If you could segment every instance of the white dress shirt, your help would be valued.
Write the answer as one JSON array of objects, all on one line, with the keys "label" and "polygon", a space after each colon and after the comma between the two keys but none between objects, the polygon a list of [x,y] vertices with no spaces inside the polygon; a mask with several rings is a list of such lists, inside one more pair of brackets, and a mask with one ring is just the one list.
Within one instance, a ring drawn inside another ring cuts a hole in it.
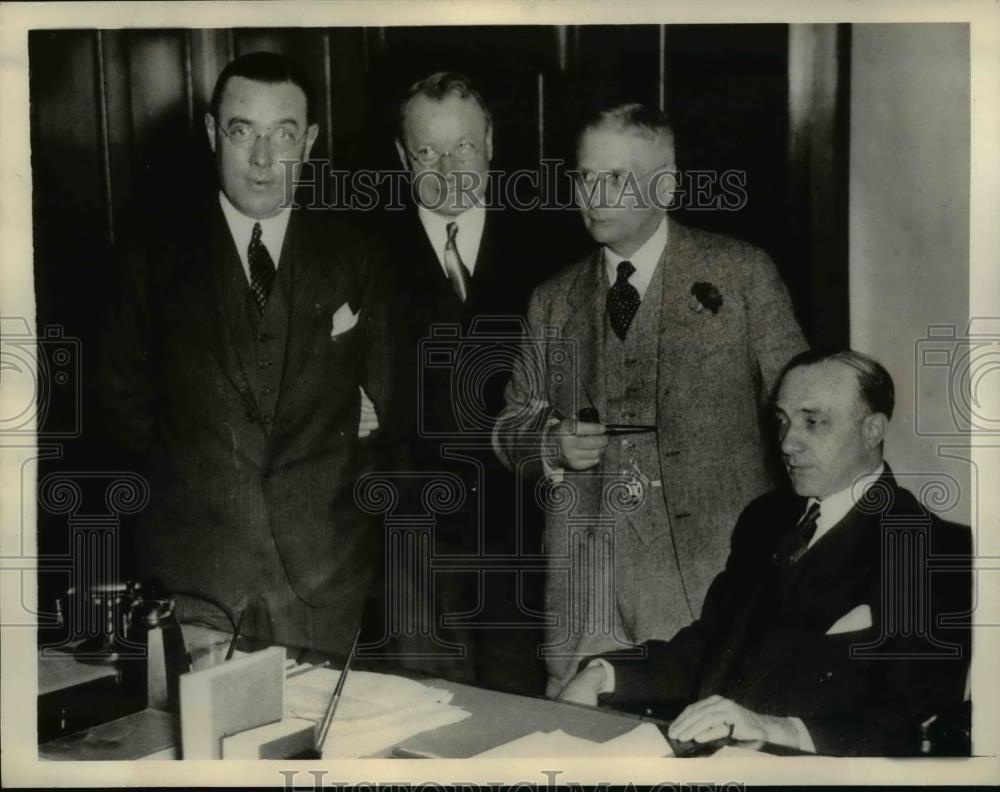
[{"label": "white dress shirt", "polygon": [[290,215],[291,208],[282,209],[275,217],[258,220],[244,215],[235,207],[224,193],[219,191],[220,204],[236,247],[248,284],[250,283],[250,274],[248,252],[254,225],[259,222],[261,226],[261,240],[271,257],[277,271],[283,243]]},{"label": "white dress shirt", "polygon": [[457,225],[456,246],[462,262],[472,276],[474,272],[485,223],[486,209],[482,206],[474,206],[453,217],[439,215],[422,206],[418,206],[418,216],[437,257],[443,273],[447,276],[444,260],[444,251],[447,240],[447,225],[454,221]]},{"label": "white dress shirt", "polygon": [[628,260],[635,268],[635,272],[629,277],[629,282],[638,292],[641,300],[644,297],[657,265],[661,258],[667,243],[667,224],[665,216],[652,235],[631,257],[625,258],[619,255],[606,246],[603,250],[603,255],[609,287],[617,281],[617,269],[620,261]]}]

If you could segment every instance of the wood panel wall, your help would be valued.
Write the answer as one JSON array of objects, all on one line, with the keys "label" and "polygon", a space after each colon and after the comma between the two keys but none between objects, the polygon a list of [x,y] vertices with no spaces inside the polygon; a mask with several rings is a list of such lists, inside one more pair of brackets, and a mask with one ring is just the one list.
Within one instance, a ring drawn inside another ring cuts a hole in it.
[{"label": "wood panel wall", "polygon": [[[304,65],[316,87],[322,131],[313,155],[339,169],[396,167],[394,137],[397,97],[415,78],[442,67],[466,71],[481,83],[495,116],[496,168],[536,168],[541,157],[572,160],[574,126],[586,107],[628,98],[664,106],[674,122],[681,168],[745,171],[749,201],[737,211],[679,211],[686,221],[742,236],[770,251],[790,287],[805,329],[815,342],[834,343],[847,341],[845,62],[850,30],[844,26],[647,26],[591,26],[153,30],[44,30],[29,33],[36,290],[39,326],[57,324],[83,341],[86,354],[111,275],[114,248],[140,230],[139,217],[153,213],[167,218],[195,192],[210,187],[212,167],[202,121],[217,74],[232,56],[262,48],[287,53]],[[587,242],[572,211],[552,219],[554,233],[565,234],[568,256]]]}]

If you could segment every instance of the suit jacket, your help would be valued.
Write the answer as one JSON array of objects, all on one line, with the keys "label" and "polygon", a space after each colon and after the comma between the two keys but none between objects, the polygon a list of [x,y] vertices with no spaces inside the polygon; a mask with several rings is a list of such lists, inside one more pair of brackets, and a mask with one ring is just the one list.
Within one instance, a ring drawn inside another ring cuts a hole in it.
[{"label": "suit jacket", "polygon": [[[732,533],[731,552],[724,571],[714,579],[699,619],[668,641],[648,641],[645,659],[628,658],[613,653],[605,656],[615,667],[616,687],[606,698],[616,706],[639,707],[662,717],[671,717],[685,704],[718,693],[755,712],[802,718],[819,753],[847,755],[889,755],[917,752],[919,724],[930,716],[960,702],[969,661],[971,590],[971,536],[967,528],[944,522],[924,509],[909,491],[899,487],[888,468],[865,499],[817,541],[788,572],[781,569],[774,559],[775,549],[803,513],[806,500],[784,491],[773,491],[749,504]],[[829,630],[844,616],[867,608],[871,614],[869,626],[860,621],[845,632]]]},{"label": "suit jacket", "polygon": [[[771,486],[760,419],[761,406],[787,360],[806,347],[785,289],[770,259],[760,249],[730,238],[685,227],[668,219],[668,243],[658,266],[663,268],[662,293],[644,295],[661,301],[656,417],[662,486],[686,590],[696,613],[713,577],[725,563],[729,532],[742,506]],[[496,451],[508,466],[540,474],[543,429],[552,416],[572,416],[591,402],[604,414],[602,343],[608,285],[600,250],[543,284],[533,293],[529,309],[530,338],[523,345],[495,435]],[[546,536],[560,536],[576,515],[601,513],[601,475],[567,472],[564,479],[574,488],[575,508],[555,508],[547,515]],[[691,295],[693,284],[713,284],[723,301],[715,314]],[[566,608],[558,589],[552,587],[547,608],[561,614]],[[553,673],[567,673],[573,665],[566,659]],[[556,329],[543,338],[543,327]],[[549,547],[549,552],[564,552],[560,547]]]},{"label": "suit jacket", "polygon": [[[404,450],[396,469],[426,472],[447,471],[462,477],[469,486],[482,487],[491,507],[503,513],[489,539],[511,547],[515,526],[513,485],[510,473],[499,465],[489,443],[495,419],[503,407],[503,394],[510,375],[511,363],[524,331],[528,298],[551,260],[541,250],[530,220],[511,211],[488,210],[466,302],[456,296],[415,210],[411,209],[387,215],[381,236],[385,239],[386,270],[392,285],[390,316],[396,348],[394,355],[394,392],[401,394],[394,416],[394,434],[404,438]],[[473,528],[484,512],[476,493],[471,493],[462,509],[442,519],[437,535],[449,542],[468,545],[475,535]],[[463,459],[451,458],[444,449],[461,445]]]},{"label": "suit jacket", "polygon": [[[290,275],[287,340],[276,410],[270,430],[248,384],[246,366],[255,364],[239,354],[237,317],[246,298],[247,282],[217,199],[193,216],[190,227],[128,259],[120,293],[111,305],[105,336],[102,392],[109,435],[146,461],[153,499],[141,516],[137,546],[140,565],[172,590],[190,589],[232,606],[259,597],[271,609],[299,606],[300,615],[281,625],[277,638],[290,643],[316,643],[334,652],[350,645],[372,569],[373,527],[353,506],[352,483],[367,463],[365,448],[358,441],[359,385],[364,385],[380,410],[388,409],[384,307],[374,288],[377,279],[348,228],[328,214],[292,211],[277,269]],[[361,316],[353,329],[331,338],[332,314],[346,302]],[[332,614],[317,637],[312,609]]]}]

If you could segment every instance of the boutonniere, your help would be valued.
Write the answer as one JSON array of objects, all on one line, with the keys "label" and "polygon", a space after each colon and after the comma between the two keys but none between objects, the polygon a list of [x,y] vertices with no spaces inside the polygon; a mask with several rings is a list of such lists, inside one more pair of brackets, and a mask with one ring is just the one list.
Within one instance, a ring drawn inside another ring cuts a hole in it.
[{"label": "boutonniere", "polygon": [[718,289],[711,283],[707,282],[695,282],[690,289],[691,298],[689,302],[689,307],[698,314],[707,308],[713,315],[717,314],[724,301],[722,296]]}]

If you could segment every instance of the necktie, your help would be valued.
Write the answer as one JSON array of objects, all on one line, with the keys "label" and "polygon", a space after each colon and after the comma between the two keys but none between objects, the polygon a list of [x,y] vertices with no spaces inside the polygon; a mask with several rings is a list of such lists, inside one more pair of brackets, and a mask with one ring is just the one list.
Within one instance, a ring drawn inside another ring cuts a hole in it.
[{"label": "necktie", "polygon": [[630,324],[634,317],[640,305],[640,297],[637,289],[628,282],[628,278],[635,272],[635,267],[628,261],[621,261],[617,268],[617,279],[607,294],[606,307],[611,327],[620,340],[624,341]]},{"label": "necktie", "polygon": [[262,229],[259,223],[254,223],[251,240],[248,249],[248,258],[250,273],[250,286],[256,304],[260,313],[264,312],[275,278],[276,269],[273,261],[266,247],[261,240]]},{"label": "necktie", "polygon": [[468,294],[471,277],[461,258],[456,245],[458,227],[456,222],[449,222],[446,227],[447,235],[447,240],[444,250],[444,262],[446,271],[453,288],[460,300],[465,301]]},{"label": "necktie", "polygon": [[805,552],[817,529],[817,522],[820,512],[820,503],[814,500],[800,519],[794,531],[790,532],[779,544],[774,556],[775,561],[782,567],[789,568],[795,564]]}]

